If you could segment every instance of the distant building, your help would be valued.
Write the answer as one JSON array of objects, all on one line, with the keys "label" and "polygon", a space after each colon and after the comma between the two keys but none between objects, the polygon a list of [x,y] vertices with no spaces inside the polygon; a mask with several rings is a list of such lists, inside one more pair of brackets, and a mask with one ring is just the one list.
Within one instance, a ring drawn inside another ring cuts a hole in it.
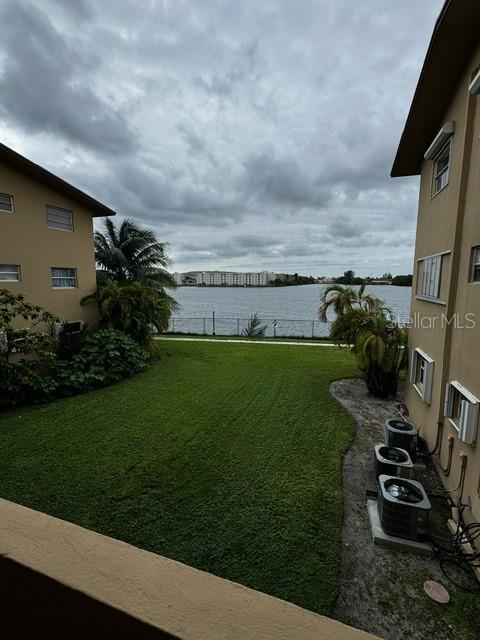
[{"label": "distant building", "polygon": [[265,286],[274,281],[276,276],[274,273],[266,271],[256,272],[234,272],[212,271],[200,271],[198,272],[176,273],[174,275],[175,280],[178,285],[192,285],[215,286]]}]

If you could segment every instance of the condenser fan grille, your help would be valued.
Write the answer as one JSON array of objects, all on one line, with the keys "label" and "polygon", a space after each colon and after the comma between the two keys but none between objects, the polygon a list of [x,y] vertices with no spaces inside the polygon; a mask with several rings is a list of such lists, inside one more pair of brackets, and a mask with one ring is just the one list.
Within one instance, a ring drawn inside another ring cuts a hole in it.
[{"label": "condenser fan grille", "polygon": [[389,420],[389,423],[391,427],[400,431],[406,431],[406,432],[414,430],[414,425],[408,422],[401,420]]},{"label": "condenser fan grille", "polygon": [[396,448],[384,446],[379,449],[379,454],[385,459],[392,462],[397,463],[406,463],[408,460],[408,456],[403,452]]},{"label": "condenser fan grille", "polygon": [[416,489],[413,485],[405,481],[398,479],[394,479],[385,483],[385,489],[391,496],[400,501],[411,504],[415,504],[421,502],[423,499],[421,492]]}]

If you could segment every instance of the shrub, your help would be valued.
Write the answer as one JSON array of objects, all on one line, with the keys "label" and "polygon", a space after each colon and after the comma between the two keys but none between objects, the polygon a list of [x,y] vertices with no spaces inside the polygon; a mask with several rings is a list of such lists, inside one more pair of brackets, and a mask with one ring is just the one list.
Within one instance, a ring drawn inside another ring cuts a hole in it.
[{"label": "shrub", "polygon": [[377,315],[369,328],[360,329],[357,335],[353,349],[361,372],[365,380],[368,392],[377,397],[384,398],[396,395],[398,384],[399,375],[401,371],[406,369],[408,361],[408,335],[406,330],[391,322],[382,315]]},{"label": "shrub", "polygon": [[257,313],[254,313],[250,318],[245,329],[244,328],[242,332],[242,336],[249,337],[264,337],[267,325],[262,325]]},{"label": "shrub", "polygon": [[23,360],[14,364],[0,360],[0,408],[5,409],[18,406],[42,403],[114,383],[141,371],[147,364],[149,357],[148,353],[130,337],[114,329],[104,329],[91,333],[85,333],[81,347],[69,360],[58,359],[53,355],[40,361]]},{"label": "shrub", "polygon": [[383,301],[370,294],[365,294],[363,286],[357,291],[349,287],[334,285],[324,291],[318,315],[322,321],[327,322],[327,311],[331,308],[335,311],[336,317],[331,326],[330,337],[338,343],[354,344],[352,348],[369,393],[384,398],[396,395],[400,372],[407,367],[408,341],[407,331],[392,321],[389,309],[385,307]]},{"label": "shrub", "polygon": [[[56,346],[52,334],[52,327],[54,322],[59,321],[56,316],[36,305],[27,302],[22,294],[14,294],[5,289],[0,289],[0,358],[8,361],[12,353],[33,354],[36,359],[41,359],[55,350]],[[20,321],[28,324],[28,328],[16,329],[13,324]]]},{"label": "shrub", "polygon": [[82,300],[82,304],[87,304],[93,301],[97,301],[102,326],[109,327],[122,331],[133,337],[136,341],[145,346],[149,346],[152,340],[153,330],[164,331],[168,328],[169,319],[173,308],[171,299],[160,291],[153,289],[138,282],[132,282],[120,283],[108,280],[97,288],[97,292],[92,296],[88,296]]},{"label": "shrub", "polygon": [[86,335],[81,349],[70,361],[71,367],[75,373],[85,375],[87,386],[93,382],[93,386],[101,386],[113,383],[137,373],[145,367],[149,358],[147,352],[130,337],[117,330],[106,328]]}]

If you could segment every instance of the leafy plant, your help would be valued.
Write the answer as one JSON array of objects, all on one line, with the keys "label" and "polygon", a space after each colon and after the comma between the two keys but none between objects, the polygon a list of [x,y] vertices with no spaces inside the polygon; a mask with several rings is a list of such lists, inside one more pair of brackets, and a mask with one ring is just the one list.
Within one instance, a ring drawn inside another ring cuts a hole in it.
[{"label": "leafy plant", "polygon": [[158,331],[165,331],[168,327],[169,320],[173,309],[171,299],[160,292],[137,282],[128,282],[120,283],[108,280],[102,284],[98,286],[96,293],[82,299],[81,304],[86,304],[96,301],[99,310],[101,326],[114,328],[129,335],[145,347],[150,345],[154,328]]},{"label": "leafy plant", "polygon": [[[59,320],[55,315],[34,304],[27,302],[23,294],[16,294],[4,289],[0,289],[0,358],[9,361],[12,354],[35,354],[35,359],[40,359],[45,355],[55,350],[55,342],[52,337],[52,325]],[[24,328],[17,328],[13,326],[20,323],[28,325]]]},{"label": "leafy plant", "polygon": [[357,334],[353,350],[369,391],[374,396],[384,398],[396,395],[398,385],[399,373],[407,367],[408,359],[408,335],[407,330],[391,323],[384,315],[378,314],[372,317],[371,326],[361,328]]},{"label": "leafy plant", "polygon": [[69,362],[59,361],[55,368],[60,387],[61,395],[68,395],[72,393],[110,384],[117,382],[136,373],[145,368],[149,358],[148,353],[131,338],[123,333],[110,328],[106,328],[86,335],[81,349]]},{"label": "leafy plant", "polygon": [[95,255],[96,261],[104,276],[117,282],[139,282],[148,287],[165,294],[165,289],[173,289],[177,286],[173,277],[166,269],[169,263],[169,259],[166,252],[168,245],[157,240],[155,233],[152,229],[141,227],[131,219],[125,219],[117,228],[111,219],[106,218],[104,223],[105,233],[99,231],[95,232]]},{"label": "leafy plant", "polygon": [[321,322],[328,322],[327,314],[330,308],[335,313],[337,317],[344,315],[354,309],[362,309],[368,312],[382,312],[389,313],[389,309],[385,307],[383,302],[375,296],[371,294],[365,294],[365,285],[361,285],[358,290],[351,287],[345,287],[338,284],[327,287],[324,291],[321,298],[321,305],[318,312],[318,316]]},{"label": "leafy plant", "polygon": [[242,336],[249,337],[264,337],[267,325],[262,325],[257,313],[254,313],[250,318],[245,328],[242,332]]},{"label": "leafy plant", "polygon": [[375,295],[365,294],[365,287],[361,286],[358,290],[348,287],[333,285],[324,291],[318,315],[323,322],[327,322],[327,313],[330,308],[337,314],[331,325],[330,337],[338,343],[346,343],[351,345],[359,367],[370,393],[378,397],[388,397],[396,394],[400,372],[407,366],[408,342],[407,331],[391,320],[391,311]]},{"label": "leafy plant", "polygon": [[59,359],[52,354],[41,361],[23,360],[13,364],[0,359],[0,409],[46,402],[117,382],[138,372],[146,367],[149,357],[148,353],[130,337],[121,332],[110,329],[104,329],[93,332],[85,332],[81,349],[68,360]]}]

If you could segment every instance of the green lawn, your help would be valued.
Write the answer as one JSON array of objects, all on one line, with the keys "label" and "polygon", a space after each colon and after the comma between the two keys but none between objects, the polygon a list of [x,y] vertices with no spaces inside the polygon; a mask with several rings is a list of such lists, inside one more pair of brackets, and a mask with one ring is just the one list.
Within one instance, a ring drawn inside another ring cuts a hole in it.
[{"label": "green lawn", "polygon": [[0,492],[1,496],[285,599],[320,613],[328,613],[335,598],[343,516],[341,476],[341,458],[354,433],[353,419],[331,397],[327,388],[332,380],[357,374],[350,352],[336,348],[182,342],[161,342],[161,358],[142,374],[121,384],[42,407],[10,413],[0,417]]}]

